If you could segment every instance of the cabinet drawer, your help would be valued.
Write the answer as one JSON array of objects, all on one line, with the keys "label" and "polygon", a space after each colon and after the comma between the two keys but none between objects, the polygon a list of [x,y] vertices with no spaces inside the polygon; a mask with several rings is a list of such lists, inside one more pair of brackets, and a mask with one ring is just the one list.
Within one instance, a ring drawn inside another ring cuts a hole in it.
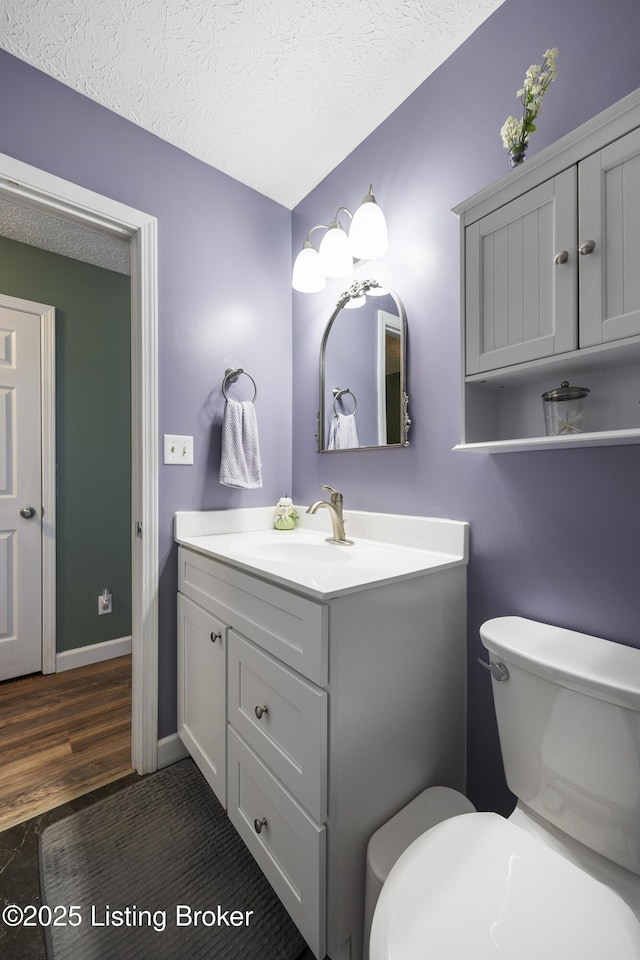
[{"label": "cabinet drawer", "polygon": [[179,736],[223,806],[226,808],[226,662],[227,626],[178,593],[178,690],[177,699]]},{"label": "cabinet drawer", "polygon": [[229,634],[228,719],[283,783],[318,822],[326,819],[327,693],[295,673],[232,630]]},{"label": "cabinet drawer", "polygon": [[326,605],[304,598],[184,547],[179,548],[179,590],[265,649],[319,685],[325,685],[327,681],[327,654],[328,614]]},{"label": "cabinet drawer", "polygon": [[316,824],[268,770],[262,762],[233,729],[229,727],[228,778],[229,817],[316,957],[324,957],[326,949],[326,900],[325,891],[326,851],[325,828]]}]

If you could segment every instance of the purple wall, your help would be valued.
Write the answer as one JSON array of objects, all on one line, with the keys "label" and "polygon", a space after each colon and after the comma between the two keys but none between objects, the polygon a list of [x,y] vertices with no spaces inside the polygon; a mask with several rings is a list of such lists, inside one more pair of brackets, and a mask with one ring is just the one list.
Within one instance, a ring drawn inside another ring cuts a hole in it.
[{"label": "purple wall", "polygon": [[[195,467],[160,467],[160,605],[159,736],[175,732],[176,693],[175,648],[177,554],[173,541],[173,514],[176,510],[268,505],[291,490],[291,384],[290,211],[146,132],[0,50],[0,151],[157,217],[159,241],[159,432],[194,435]],[[246,367],[258,384],[257,412],[260,431],[264,486],[261,490],[241,492],[222,487],[218,481],[220,423],[223,406],[220,386],[226,366]]]},{"label": "purple wall", "polygon": [[457,52],[294,210],[293,249],[296,254],[310,225],[325,221],[341,203],[354,208],[371,182],[388,219],[391,249],[373,273],[402,297],[408,316],[410,415],[413,421],[410,448],[325,456],[314,453],[314,428],[317,404],[316,369],[321,334],[340,292],[350,281],[333,281],[321,295],[293,294],[294,496],[300,503],[316,499],[324,482],[344,491],[346,507],[466,519],[471,522],[471,561],[469,569],[469,793],[480,808],[508,811],[513,803],[503,781],[488,675],[476,665],[479,625],[490,616],[519,614],[640,646],[639,537],[640,448],[634,446],[490,455],[450,452],[459,437],[459,225],[450,208],[508,172],[508,158],[498,134],[505,117],[519,108],[515,95],[526,71],[551,46],[559,47],[559,78],[548,91],[529,153],[540,150],[640,85],[640,60],[637,53],[640,15],[638,0],[614,0],[604,6],[597,0],[538,0],[508,0]]}]

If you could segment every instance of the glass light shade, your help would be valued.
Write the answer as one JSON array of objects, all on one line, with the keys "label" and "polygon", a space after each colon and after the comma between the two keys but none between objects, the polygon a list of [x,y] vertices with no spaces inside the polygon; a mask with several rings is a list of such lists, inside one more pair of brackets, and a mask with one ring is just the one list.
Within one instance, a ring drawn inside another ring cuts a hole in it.
[{"label": "glass light shade", "polygon": [[319,292],[325,288],[326,284],[325,277],[320,261],[319,254],[312,245],[307,243],[298,254],[293,268],[292,281],[292,286],[296,291],[307,293]]},{"label": "glass light shade", "polygon": [[322,269],[326,277],[341,277],[351,273],[353,266],[353,259],[348,236],[340,226],[336,225],[331,225],[323,237],[319,249],[319,256]]},{"label": "glass light shade", "polygon": [[352,254],[355,258],[368,260],[381,256],[388,248],[388,239],[386,221],[381,208],[369,194],[354,214],[349,233],[349,240]]}]

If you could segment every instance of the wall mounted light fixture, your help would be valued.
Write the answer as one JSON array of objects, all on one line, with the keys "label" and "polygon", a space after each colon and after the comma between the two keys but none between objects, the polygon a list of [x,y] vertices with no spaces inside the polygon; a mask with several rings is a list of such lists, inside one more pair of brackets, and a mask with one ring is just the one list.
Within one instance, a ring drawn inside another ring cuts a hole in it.
[{"label": "wall mounted light fixture", "polygon": [[[387,228],[383,212],[376,202],[371,183],[368,191],[354,215],[344,205],[338,208],[330,225],[319,224],[309,230],[305,242],[294,263],[292,279],[292,287],[300,292],[319,292],[326,286],[326,277],[344,277],[352,271],[355,261],[373,259],[382,255],[388,248]],[[318,229],[326,230],[317,251],[311,241],[311,234]],[[339,219],[342,210],[352,219],[348,235],[344,230]]]}]

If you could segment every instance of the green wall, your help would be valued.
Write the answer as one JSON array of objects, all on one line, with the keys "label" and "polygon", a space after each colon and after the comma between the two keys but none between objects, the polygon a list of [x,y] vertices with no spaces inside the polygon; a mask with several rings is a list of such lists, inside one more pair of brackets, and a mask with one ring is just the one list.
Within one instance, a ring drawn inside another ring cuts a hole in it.
[{"label": "green wall", "polygon": [[[57,652],[131,635],[131,513],[130,282],[129,277],[0,237],[0,293],[56,306],[57,578]],[[97,616],[97,596],[106,585],[113,594],[113,614]]]}]

